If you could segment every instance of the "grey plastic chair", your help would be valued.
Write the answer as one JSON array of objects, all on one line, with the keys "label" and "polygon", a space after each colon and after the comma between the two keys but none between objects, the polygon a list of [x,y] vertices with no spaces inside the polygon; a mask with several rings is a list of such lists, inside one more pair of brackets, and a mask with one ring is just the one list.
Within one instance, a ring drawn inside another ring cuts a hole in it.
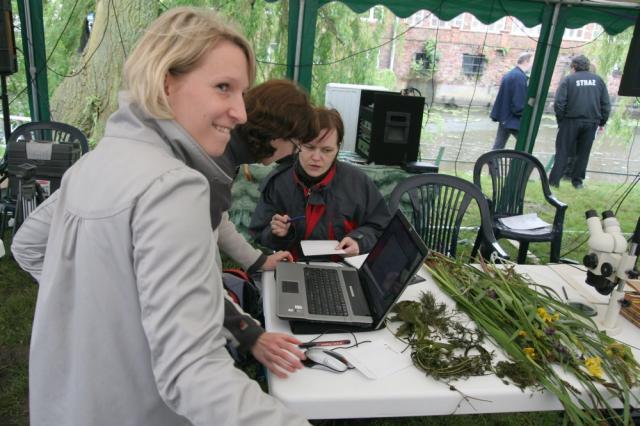
[{"label": "grey plastic chair", "polygon": [[459,234],[463,218],[471,202],[475,201],[479,207],[481,225],[476,240],[476,244],[483,247],[483,255],[489,257],[493,251],[501,258],[508,259],[508,255],[497,242],[492,230],[492,223],[487,202],[480,189],[470,182],[454,176],[432,173],[427,173],[409,177],[397,185],[391,193],[389,201],[389,208],[393,214],[399,207],[410,221],[418,233],[425,242],[428,248],[452,257],[456,255]]},{"label": "grey plastic chair", "polygon": [[[525,152],[505,149],[501,150],[489,151],[478,158],[474,167],[474,183],[481,188],[481,177],[483,170],[487,170],[491,177],[492,187],[492,193],[488,200],[493,226],[493,232],[498,239],[505,238],[519,241],[518,263],[526,263],[526,256],[530,242],[551,242],[550,261],[554,263],[559,262],[565,213],[568,206],[560,201],[552,194],[544,167],[536,157]],[[540,177],[540,183],[545,200],[555,209],[554,219],[551,226],[530,230],[518,230],[510,228],[502,223],[499,219],[506,217],[523,214],[525,194],[528,182],[533,170],[537,170]]]}]

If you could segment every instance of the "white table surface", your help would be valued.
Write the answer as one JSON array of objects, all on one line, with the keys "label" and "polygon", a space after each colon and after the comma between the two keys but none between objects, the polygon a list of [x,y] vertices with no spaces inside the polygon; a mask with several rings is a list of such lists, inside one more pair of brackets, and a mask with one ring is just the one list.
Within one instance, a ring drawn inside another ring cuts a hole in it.
[{"label": "white table surface", "polygon": [[[435,380],[411,365],[391,375],[372,381],[354,369],[340,374],[305,368],[283,379],[268,373],[269,393],[289,407],[310,419],[391,417],[516,412],[562,410],[562,405],[551,393],[524,391],[513,385],[506,385],[494,375],[475,377],[451,382],[457,389],[470,398],[466,401],[459,392],[450,390],[447,384]],[[606,303],[608,298],[600,295],[592,288],[584,284],[585,272],[568,265],[517,265],[518,272],[526,274],[534,281],[557,289],[560,295],[564,286],[570,300]],[[288,322],[275,317],[274,282],[273,273],[264,273],[263,279],[264,316],[267,330],[291,333]],[[409,286],[400,300],[414,300],[424,291],[431,291],[437,299],[453,306],[452,300],[441,292],[429,274],[424,269],[419,272],[427,281]],[[393,347],[402,349],[406,346],[399,342],[387,328],[379,331],[356,333],[358,341],[370,340],[383,342]],[[621,316],[622,332],[614,337],[622,341],[637,345],[640,341],[640,330]],[[321,340],[354,339],[349,333],[323,335]],[[310,340],[318,335],[297,335],[301,341]],[[597,305],[600,315],[604,314],[605,305]],[[485,347],[490,350],[495,347],[486,339]],[[633,349],[634,356],[640,359],[640,351]],[[503,354],[498,350],[495,357],[504,359]],[[566,376],[571,383],[578,384],[571,376]],[[410,348],[403,353],[410,358]],[[636,387],[635,394],[640,395]]]}]

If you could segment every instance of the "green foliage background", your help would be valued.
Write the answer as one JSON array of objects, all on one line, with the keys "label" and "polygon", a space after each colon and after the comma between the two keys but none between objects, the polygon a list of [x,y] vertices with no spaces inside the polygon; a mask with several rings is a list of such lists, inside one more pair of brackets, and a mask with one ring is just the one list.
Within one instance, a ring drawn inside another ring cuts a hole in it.
[{"label": "green foliage background", "polygon": [[[331,3],[319,9],[313,71],[312,98],[317,104],[324,104],[325,85],[330,82],[383,85],[391,89],[395,88],[396,80],[394,74],[388,70],[377,71],[378,44],[385,25],[374,25],[368,19],[369,13],[358,15],[340,3]],[[157,2],[157,10],[149,11],[157,16],[167,9],[182,5],[213,7],[233,19],[246,35],[254,47],[258,61],[257,84],[269,79],[286,77],[286,65],[289,0],[267,2],[263,0],[163,0]],[[103,7],[113,8],[114,0],[45,0],[43,6],[47,59],[47,69],[50,99],[62,97],[57,91],[62,81],[81,70],[83,62],[79,48],[85,18],[89,12],[98,9],[101,2]],[[106,118],[102,108],[109,103],[104,93],[83,93],[84,99],[75,99],[74,104],[81,105],[84,112],[82,123],[71,123],[83,129],[94,142],[100,137]],[[8,79],[11,115],[29,115],[23,54],[19,51],[19,71]],[[14,21],[17,25],[16,32],[16,44],[19,49],[22,45],[18,15],[17,0],[13,0]],[[392,21],[393,15],[382,7],[378,16],[383,23]],[[105,78],[120,79],[119,75],[110,72]],[[126,45],[122,47],[128,52],[133,46]],[[113,19],[107,25],[117,25]],[[115,42],[106,37],[105,43]],[[67,119],[73,121],[74,114]],[[99,134],[93,134],[94,127]]]},{"label": "green foliage background", "polygon": [[[596,72],[606,81],[614,70],[622,72],[627,54],[629,49],[634,27],[631,27],[621,33],[614,36],[604,33],[593,42],[585,47],[586,56],[592,60],[597,66]],[[640,105],[638,98],[624,97],[618,97],[612,100],[615,100],[615,106],[612,110],[610,118],[607,124],[607,132],[611,140],[620,143],[628,144],[632,143],[633,135],[638,122],[631,117],[632,104],[635,103],[636,110]]]}]

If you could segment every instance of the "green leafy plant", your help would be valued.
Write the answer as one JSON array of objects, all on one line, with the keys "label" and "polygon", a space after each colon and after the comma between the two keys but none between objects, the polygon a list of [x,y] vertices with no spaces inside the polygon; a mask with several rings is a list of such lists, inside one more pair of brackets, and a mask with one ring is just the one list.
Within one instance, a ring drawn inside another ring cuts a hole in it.
[{"label": "green leafy plant", "polygon": [[[594,322],[565,304],[552,288],[531,282],[515,272],[513,266],[498,266],[482,262],[483,271],[457,260],[434,254],[427,261],[428,269],[442,290],[456,302],[457,308],[474,320],[480,332],[479,337],[484,334],[503,350],[511,361],[497,363],[493,368],[497,375],[521,387],[543,388],[557,397],[564,407],[567,420],[575,424],[598,425],[604,418],[600,408],[617,424],[630,424],[630,405],[639,399],[629,392],[631,387],[637,386],[640,367],[628,347],[598,330]],[[400,304],[397,311],[403,313],[397,318],[406,322],[398,330],[400,335],[411,336],[410,342],[427,342],[432,335],[427,329],[441,330],[438,320],[432,325],[423,324],[427,319],[418,308],[404,309]],[[603,388],[624,404],[623,416],[616,413],[611,406],[608,395],[602,395]],[[559,370],[571,373],[579,383],[580,389],[566,380]],[[414,361],[418,358],[421,344],[412,344]],[[458,347],[470,346],[480,342],[470,340]],[[432,304],[423,297],[422,304],[427,307]],[[437,308],[436,312],[442,317],[444,308]],[[441,377],[436,370],[434,377]],[[446,338],[447,332],[439,332]],[[487,351],[479,350],[480,355]]]}]

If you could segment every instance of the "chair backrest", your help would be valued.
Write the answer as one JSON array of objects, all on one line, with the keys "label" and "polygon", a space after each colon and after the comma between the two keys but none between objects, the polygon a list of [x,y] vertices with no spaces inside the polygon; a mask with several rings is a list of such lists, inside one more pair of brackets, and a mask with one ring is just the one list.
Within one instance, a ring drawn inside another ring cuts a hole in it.
[{"label": "chair backrest", "polygon": [[471,202],[475,201],[479,207],[481,226],[480,232],[483,238],[500,256],[506,258],[506,254],[497,243],[492,230],[492,223],[487,202],[480,189],[470,182],[454,176],[432,173],[427,173],[409,177],[397,185],[390,195],[389,208],[392,213],[399,209],[409,218],[413,226],[425,242],[428,248],[455,258],[460,229],[463,218]]},{"label": "chair backrest", "polygon": [[30,122],[17,127],[11,134],[8,143],[20,140],[31,141],[49,141],[57,143],[70,143],[77,142],[79,143],[83,154],[87,153],[89,149],[88,141],[85,135],[78,129],[66,123],[54,122]]},{"label": "chair backrest", "polygon": [[490,151],[480,156],[475,163],[473,177],[474,183],[481,189],[481,176],[486,165],[492,184],[492,191],[489,201],[489,207],[494,218],[523,214],[524,200],[528,182],[533,170],[538,170],[545,195],[550,194],[547,176],[543,166],[537,158],[526,152],[505,149],[501,150]]}]

